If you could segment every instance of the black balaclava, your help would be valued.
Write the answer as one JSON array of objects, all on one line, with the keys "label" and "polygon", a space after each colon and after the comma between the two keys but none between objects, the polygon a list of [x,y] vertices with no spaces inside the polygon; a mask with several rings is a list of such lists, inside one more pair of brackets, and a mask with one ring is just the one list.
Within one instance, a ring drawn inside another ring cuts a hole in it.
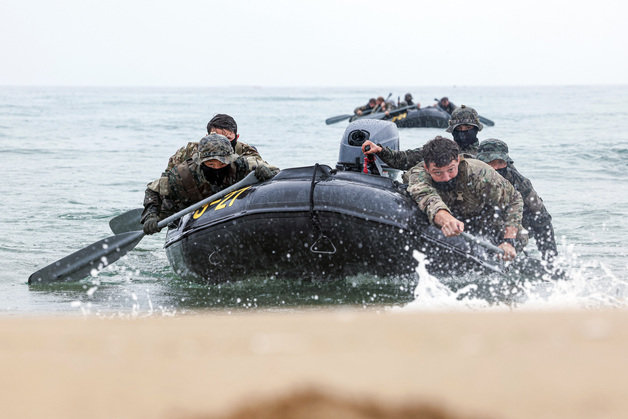
[{"label": "black balaclava", "polygon": [[454,130],[452,134],[455,141],[461,148],[465,148],[469,146],[478,141],[477,138],[478,127],[474,127],[466,131]]},{"label": "black balaclava", "polygon": [[228,165],[220,169],[213,169],[209,167],[204,164],[201,164],[203,173],[206,179],[209,183],[216,184],[222,184],[224,179],[226,178],[230,170],[230,166]]},{"label": "black balaclava", "polygon": [[451,191],[455,189],[456,185],[457,176],[447,181],[441,182],[434,181],[432,178],[433,183],[435,188],[441,191],[447,192]]},{"label": "black balaclava", "polygon": [[505,178],[507,174],[508,170],[508,167],[505,167],[497,169],[496,170],[501,176]]}]

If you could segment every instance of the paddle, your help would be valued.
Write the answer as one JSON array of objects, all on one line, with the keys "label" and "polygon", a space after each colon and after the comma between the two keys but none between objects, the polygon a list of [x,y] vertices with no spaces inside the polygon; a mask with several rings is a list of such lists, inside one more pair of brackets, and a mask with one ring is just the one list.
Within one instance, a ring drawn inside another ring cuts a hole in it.
[{"label": "paddle", "polygon": [[[43,284],[63,280],[79,280],[93,273],[98,271],[119,259],[134,248],[144,236],[143,230],[122,233],[100,240],[57,261],[31,274],[28,280],[28,284]],[[161,228],[201,207],[214,201],[233,191],[259,182],[253,171],[239,182],[160,221],[157,225]]]},{"label": "paddle", "polygon": [[478,115],[479,120],[485,125],[488,126],[494,126],[495,124],[493,121],[480,115]]},{"label": "paddle", "polygon": [[[529,257],[523,252],[517,254],[517,258],[511,262],[509,271],[513,269],[520,273],[530,275],[542,280],[545,280],[544,275],[548,274],[554,279],[565,278],[565,272],[561,270],[552,270],[549,265],[540,260]],[[502,249],[485,240],[462,231],[461,235],[466,239],[473,243],[476,243],[486,248],[499,254],[505,253]]]},{"label": "paddle", "polygon": [[[423,231],[419,233],[422,238],[439,246],[459,255],[463,256],[468,259],[489,270],[500,274],[505,275],[502,269],[498,266],[492,264],[478,257],[467,251],[465,251],[447,242],[445,236],[441,233],[439,229],[430,226],[431,234],[428,231]],[[437,237],[432,236],[434,233]]]},{"label": "paddle", "polygon": [[[480,122],[488,126],[494,126],[495,124],[493,121],[480,115],[478,115],[478,120],[479,118]],[[433,99],[438,102],[439,102],[437,105],[438,108],[446,112],[446,110],[441,107],[440,104],[439,99],[435,98]]]},{"label": "paddle", "polygon": [[343,114],[345,115],[340,115],[332,117],[329,118],[325,120],[325,123],[328,125],[333,124],[350,118],[355,115],[353,114]]},{"label": "paddle", "polygon": [[109,221],[109,225],[111,230],[114,234],[118,234],[130,231],[135,231],[144,229],[141,223],[141,216],[143,212],[144,208],[135,208],[137,209],[130,210],[117,216],[113,218]]},{"label": "paddle", "polygon": [[410,105],[405,107],[395,109],[391,111],[390,110],[388,115],[384,112],[359,117],[354,120],[363,119],[380,119],[380,120],[387,116],[392,116],[400,113],[406,110],[411,109],[416,109],[416,105]]},{"label": "paddle", "polygon": [[[329,118],[324,121],[328,125],[332,124],[345,120],[354,116],[357,116],[357,114],[343,114],[345,115],[340,115],[332,117]],[[364,111],[361,116],[371,114],[373,111],[373,109],[369,109]]]},{"label": "paddle", "polygon": [[499,254],[503,254],[504,253],[503,249],[502,249],[483,239],[472,235],[466,232],[462,232],[461,235],[466,239],[471,242],[476,243],[490,250]]}]

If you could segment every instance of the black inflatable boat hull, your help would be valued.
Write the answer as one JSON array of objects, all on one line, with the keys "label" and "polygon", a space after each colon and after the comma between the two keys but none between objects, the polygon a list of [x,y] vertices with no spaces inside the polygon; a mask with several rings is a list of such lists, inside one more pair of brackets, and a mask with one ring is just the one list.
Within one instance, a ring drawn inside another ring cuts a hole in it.
[{"label": "black inflatable boat hull", "polygon": [[417,110],[411,110],[394,118],[393,117],[393,122],[400,128],[447,128],[450,116],[447,112],[435,107],[430,107]]},{"label": "black inflatable boat hull", "polygon": [[184,218],[177,228],[169,230],[165,247],[171,265],[179,276],[199,278],[214,283],[256,276],[331,279],[365,273],[384,276],[412,275],[417,264],[411,255],[420,240],[416,233],[426,221],[412,200],[397,190],[394,182],[388,178],[351,172],[335,172],[326,166],[318,166],[313,182],[314,167],[286,169],[269,182],[238,191],[219,202]]},{"label": "black inflatable boat hull", "polygon": [[[393,115],[393,117],[387,120],[395,123],[397,127],[402,128],[447,128],[450,115],[445,111],[439,108],[433,107],[428,107],[426,108],[409,110],[397,115]],[[369,116],[360,117],[355,115],[348,120],[351,122],[364,121],[369,120]]]},{"label": "black inflatable boat hull", "polygon": [[444,238],[439,230],[429,225],[424,215],[398,184],[389,178],[356,172],[332,170],[327,166],[285,169],[270,181],[238,190],[182,219],[177,227],[168,230],[165,247],[169,262],[180,277],[215,283],[253,278],[274,278],[332,280],[362,274],[390,277],[414,276],[417,263],[413,256],[415,249],[425,254],[429,261],[428,270],[435,274],[455,275],[475,271],[487,271],[486,250],[459,237]]}]

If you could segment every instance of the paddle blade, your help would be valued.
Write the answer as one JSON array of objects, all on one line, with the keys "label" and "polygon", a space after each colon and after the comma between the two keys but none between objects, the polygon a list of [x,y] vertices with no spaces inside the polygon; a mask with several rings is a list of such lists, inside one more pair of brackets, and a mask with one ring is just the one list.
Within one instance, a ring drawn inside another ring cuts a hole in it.
[{"label": "paddle blade", "polygon": [[328,125],[332,124],[348,119],[354,115],[348,114],[344,114],[346,115],[340,115],[332,117],[329,118],[325,120],[325,123]]},{"label": "paddle blade", "polygon": [[481,123],[487,126],[494,126],[495,124],[493,121],[480,115],[478,117]]},{"label": "paddle blade", "polygon": [[113,218],[109,221],[109,225],[111,230],[114,234],[118,234],[131,231],[135,231],[142,230],[143,226],[140,222],[143,208],[137,208],[119,215]]},{"label": "paddle blade", "polygon": [[79,280],[89,276],[92,272],[96,272],[119,259],[135,247],[144,236],[143,230],[123,233],[103,239],[71,254],[51,264],[32,274],[28,280],[28,284],[44,284],[59,281]]}]

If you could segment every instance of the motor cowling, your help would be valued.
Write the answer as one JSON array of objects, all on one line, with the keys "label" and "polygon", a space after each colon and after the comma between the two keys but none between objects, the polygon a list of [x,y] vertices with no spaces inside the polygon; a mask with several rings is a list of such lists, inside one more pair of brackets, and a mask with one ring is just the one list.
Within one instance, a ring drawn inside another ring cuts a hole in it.
[{"label": "motor cowling", "polygon": [[[341,140],[338,161],[336,167],[338,170],[363,172],[364,162],[364,155],[361,148],[365,141],[369,140],[375,144],[379,144],[383,147],[388,147],[395,151],[399,150],[399,132],[397,127],[393,122],[371,119],[363,119],[350,123],[347,127]],[[380,164],[384,171],[391,173],[396,170],[390,168],[384,163],[380,161]]]}]

